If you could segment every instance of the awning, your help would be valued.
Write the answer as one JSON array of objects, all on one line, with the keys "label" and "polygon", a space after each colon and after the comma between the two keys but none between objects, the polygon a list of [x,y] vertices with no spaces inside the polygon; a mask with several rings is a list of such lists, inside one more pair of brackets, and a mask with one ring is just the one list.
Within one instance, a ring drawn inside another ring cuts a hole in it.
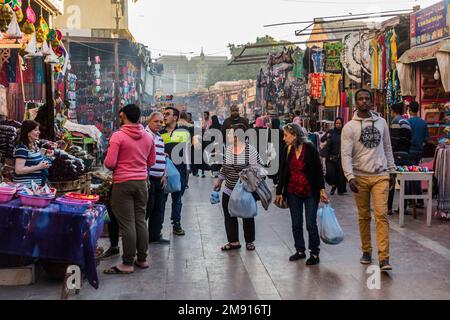
[{"label": "awning", "polygon": [[36,0],[36,2],[44,8],[44,10],[48,11],[50,14],[55,15],[60,15],[64,14],[64,0]]},{"label": "awning", "polygon": [[450,53],[450,39],[445,39],[433,44],[425,46],[418,46],[410,49],[405,52],[400,58],[398,62],[406,64],[416,63],[422,61],[430,60],[432,59],[436,59],[436,54],[439,52],[446,52]]}]

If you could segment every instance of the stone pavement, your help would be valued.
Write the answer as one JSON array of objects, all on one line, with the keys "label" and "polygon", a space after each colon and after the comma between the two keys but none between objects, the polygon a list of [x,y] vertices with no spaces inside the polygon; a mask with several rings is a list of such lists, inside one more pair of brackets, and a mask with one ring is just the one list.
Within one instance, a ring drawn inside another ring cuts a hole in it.
[{"label": "stone pavement", "polygon": [[[204,179],[191,177],[184,201],[182,221],[187,236],[179,237],[172,235],[168,219],[170,215],[167,209],[164,235],[171,238],[171,245],[150,245],[150,270],[137,270],[133,275],[104,275],[103,270],[121,260],[115,259],[102,261],[98,269],[101,288],[95,290],[86,281],[78,297],[71,294],[70,299],[178,299],[185,300],[234,299],[238,300],[255,299],[277,300],[282,299],[450,299],[450,223],[433,218],[432,227],[426,227],[424,215],[420,209],[418,219],[414,221],[411,216],[406,216],[404,228],[398,228],[398,215],[391,216],[391,261],[394,271],[381,275],[381,289],[370,290],[367,286],[367,267],[360,264],[360,245],[355,204],[351,194],[332,197],[332,203],[345,234],[344,242],[336,246],[321,244],[321,263],[317,266],[307,267],[303,261],[289,263],[288,258],[294,251],[289,211],[271,206],[269,213],[261,209],[256,221],[256,252],[246,251],[244,246],[240,251],[221,252],[220,248],[226,241],[221,205],[210,206],[209,198],[214,179],[208,177]],[[35,285],[22,287],[0,287],[0,299],[59,299],[61,284],[51,280],[43,272]],[[100,243],[107,248],[108,240],[103,238]]]}]

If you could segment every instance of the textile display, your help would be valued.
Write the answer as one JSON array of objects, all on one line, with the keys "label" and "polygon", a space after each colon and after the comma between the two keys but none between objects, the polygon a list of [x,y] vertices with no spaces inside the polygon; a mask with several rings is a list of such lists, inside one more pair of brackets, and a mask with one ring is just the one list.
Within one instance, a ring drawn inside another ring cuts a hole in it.
[{"label": "textile display", "polygon": [[362,59],[362,53],[360,45],[360,34],[355,32],[346,35],[343,39],[343,48],[341,56],[341,63],[345,70],[349,78],[358,83],[362,82],[361,81]]},{"label": "textile display", "polygon": [[371,67],[371,88],[374,89],[379,89],[379,54],[378,43],[376,39],[372,39],[370,42]]},{"label": "textile display", "polygon": [[82,125],[74,123],[70,121],[66,121],[64,124],[64,128],[71,132],[78,132],[87,135],[92,138],[98,143],[101,141],[102,134],[98,129],[98,128],[92,125]]},{"label": "textile display", "polygon": [[303,70],[304,66],[303,65],[304,52],[297,48],[292,55],[293,63],[294,63],[293,70],[293,77],[298,78],[302,78],[304,77]]},{"label": "textile display", "polygon": [[317,49],[312,49],[312,53],[311,58],[313,62],[314,72],[315,73],[322,73],[325,71],[324,64],[324,58],[325,58],[323,49],[315,48]]},{"label": "textile display", "polygon": [[450,176],[447,174],[450,170],[450,146],[446,146],[437,149],[435,154],[434,167],[434,176],[437,180],[439,190],[438,195],[437,202],[438,200],[437,214],[443,217],[450,218]]},{"label": "textile display", "polygon": [[295,108],[296,106],[296,102],[299,101],[300,106],[303,108],[307,107],[306,106],[306,84],[304,80],[302,79],[296,79],[295,81],[291,82],[290,87],[290,104],[291,108]]},{"label": "textile display", "polygon": [[336,42],[334,43],[324,43],[325,57],[325,72],[333,73],[336,72],[341,72],[342,70],[340,59],[341,51],[344,45],[340,42]]},{"label": "textile display", "polygon": [[403,96],[416,96],[415,73],[415,66],[412,64],[397,63],[396,66],[398,73],[399,82],[400,88],[401,91]]},{"label": "textile display", "polygon": [[5,204],[0,204],[0,253],[44,259],[48,259],[79,265],[84,272],[90,284],[97,289],[99,284],[95,260],[95,254],[96,244],[103,230],[104,221],[106,214],[106,207],[100,205],[88,210],[83,214],[77,214],[61,212],[58,204],[52,204],[44,209],[40,209],[21,206],[21,201],[17,199]]},{"label": "textile display", "polygon": [[337,74],[327,73],[325,76],[326,95],[325,104],[326,107],[335,107],[340,106],[340,94],[339,85],[342,78],[341,74]]}]

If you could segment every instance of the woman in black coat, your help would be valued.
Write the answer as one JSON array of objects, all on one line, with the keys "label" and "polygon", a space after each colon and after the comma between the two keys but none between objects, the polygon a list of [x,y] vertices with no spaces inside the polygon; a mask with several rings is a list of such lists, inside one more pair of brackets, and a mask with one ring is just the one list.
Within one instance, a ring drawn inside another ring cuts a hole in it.
[{"label": "woman in black coat", "polygon": [[339,196],[347,192],[346,189],[346,184],[347,182],[343,170],[341,160],[341,134],[343,126],[343,119],[339,117],[335,119],[335,127],[322,137],[321,142],[326,142],[325,148],[326,154],[326,182],[332,186],[331,195],[333,195],[337,188]]},{"label": "woman in black coat", "polygon": [[289,258],[290,262],[306,258],[305,250],[306,251],[303,233],[303,209],[305,206],[305,213],[309,242],[310,257],[306,262],[307,265],[314,265],[319,263],[320,241],[317,223],[317,214],[318,206],[320,201],[327,203],[328,199],[325,188],[322,165],[318,152],[314,146],[309,142],[300,125],[291,122],[284,127],[284,140],[287,146],[282,155],[281,165],[275,203],[280,207],[286,199],[291,213],[293,234],[295,242],[296,253]]}]

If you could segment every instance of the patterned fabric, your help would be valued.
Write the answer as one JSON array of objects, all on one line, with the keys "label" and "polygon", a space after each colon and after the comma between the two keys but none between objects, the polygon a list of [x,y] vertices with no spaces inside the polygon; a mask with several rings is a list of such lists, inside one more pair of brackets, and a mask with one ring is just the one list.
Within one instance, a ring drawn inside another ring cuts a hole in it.
[{"label": "patterned fabric", "polygon": [[[26,145],[20,144],[16,149],[14,153],[14,159],[22,159],[26,160],[25,166],[28,167],[36,166],[44,160],[44,158],[39,150],[40,149],[34,150],[30,150]],[[42,185],[44,177],[44,171],[40,170],[31,173],[22,175],[14,174],[13,182],[20,183],[25,185],[30,188],[33,180],[37,185]]]},{"label": "patterned fabric", "polygon": [[304,77],[303,70],[303,64],[304,52],[302,51],[297,50],[293,53],[292,58],[294,62],[293,73],[293,77],[298,78],[302,78]]},{"label": "patterned fabric", "polygon": [[303,197],[307,197],[312,195],[312,191],[304,169],[305,165],[305,153],[306,147],[304,146],[298,159],[296,157],[296,153],[294,150],[290,153],[289,160],[289,176],[288,193],[296,196]]},{"label": "patterned fabric", "polygon": [[325,64],[325,71],[328,72],[341,72],[342,68],[340,60],[340,54],[343,47],[343,45],[340,41],[335,43],[324,43],[325,57],[326,55]]},{"label": "patterned fabric", "polygon": [[443,216],[445,213],[448,217],[450,214],[450,179],[448,173],[450,169],[450,148],[438,148],[435,155],[434,168],[435,173],[434,175],[437,180],[439,193],[438,194],[438,205],[437,209],[439,213]]},{"label": "patterned fabric", "polygon": [[19,199],[0,205],[0,253],[43,259],[49,259],[78,265],[85,274],[90,284],[97,289],[99,284],[96,268],[95,255],[96,244],[103,230],[106,208],[100,205],[82,214],[77,214],[61,212],[58,204],[52,204],[46,208],[40,209],[21,206]]},{"label": "patterned fabric", "polygon": [[312,58],[314,66],[314,73],[323,73],[324,71],[324,53],[322,49],[320,50],[314,51],[312,54]]},{"label": "patterned fabric", "polygon": [[151,134],[153,138],[155,143],[156,155],[156,161],[155,165],[150,168],[149,172],[150,176],[158,178],[160,178],[164,176],[166,167],[165,148],[164,142],[161,137],[162,136],[158,133],[156,134],[151,131],[147,125],[146,131],[147,131]]},{"label": "patterned fabric", "polygon": [[310,94],[311,98],[315,98],[320,99],[322,96],[322,84],[325,77],[325,74],[319,73],[314,73],[310,74],[310,83],[311,85],[310,90]]}]

